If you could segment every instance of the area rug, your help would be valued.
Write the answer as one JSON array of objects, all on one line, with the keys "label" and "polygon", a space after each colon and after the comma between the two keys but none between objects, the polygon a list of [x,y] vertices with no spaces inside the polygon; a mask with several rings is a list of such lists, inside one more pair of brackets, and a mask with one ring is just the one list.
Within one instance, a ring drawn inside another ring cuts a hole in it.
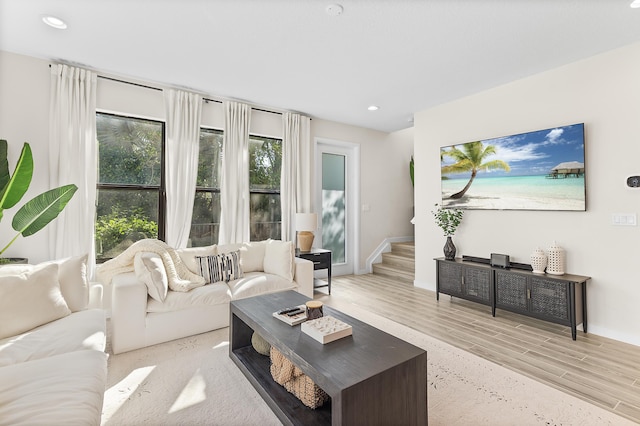
[{"label": "area rug", "polygon": [[[265,426],[282,424],[275,416],[228,356],[228,328],[218,330],[110,357],[102,421],[103,425],[226,425],[239,426],[256,425]],[[635,423],[595,406],[409,328],[349,304],[340,304],[337,308],[350,315],[426,350],[428,354],[428,415],[430,426],[488,425],[631,425]]]}]

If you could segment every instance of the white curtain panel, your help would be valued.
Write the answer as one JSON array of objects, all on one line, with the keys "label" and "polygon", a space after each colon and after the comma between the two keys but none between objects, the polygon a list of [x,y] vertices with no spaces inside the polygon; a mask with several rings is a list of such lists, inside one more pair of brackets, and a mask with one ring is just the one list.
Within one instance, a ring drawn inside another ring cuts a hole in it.
[{"label": "white curtain panel", "polygon": [[311,179],[313,167],[311,161],[310,126],[310,118],[294,113],[283,113],[283,141],[281,179],[281,194],[282,240],[291,241],[295,239],[295,213],[312,213],[312,194]]},{"label": "white curtain panel", "polygon": [[167,201],[166,212],[166,241],[169,246],[176,248],[183,248],[187,246],[191,227],[192,213],[194,201],[198,167],[200,125],[202,106],[202,97],[196,94],[178,90],[169,89],[164,91],[164,97],[166,116],[166,149],[165,168]]},{"label": "white curtain panel", "polygon": [[223,244],[243,242],[248,242],[250,238],[250,220],[249,211],[250,207],[249,190],[249,130],[251,115],[251,109],[248,105],[236,102],[225,102],[225,122],[222,163],[221,194],[221,212],[219,236],[219,244]]},{"label": "white curtain panel", "polygon": [[97,166],[96,109],[96,74],[90,71],[65,65],[56,64],[51,66],[50,116],[49,131],[49,156],[50,184],[52,188],[68,184],[75,184],[79,189],[58,218],[48,225],[49,237],[49,251],[52,259],[62,258],[89,253],[88,274],[91,277],[95,268],[95,246],[94,241],[95,225]]}]

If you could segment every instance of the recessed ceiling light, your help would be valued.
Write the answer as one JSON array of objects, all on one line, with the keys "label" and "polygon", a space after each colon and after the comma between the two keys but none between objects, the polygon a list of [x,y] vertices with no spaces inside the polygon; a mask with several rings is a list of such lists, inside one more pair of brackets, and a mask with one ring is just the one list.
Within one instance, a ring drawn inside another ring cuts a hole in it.
[{"label": "recessed ceiling light", "polygon": [[47,15],[42,17],[42,21],[46,24],[54,28],[59,29],[66,29],[67,25],[64,21],[59,18],[52,16]]},{"label": "recessed ceiling light", "polygon": [[640,0],[634,0],[630,5],[631,8],[640,8]]},{"label": "recessed ceiling light", "polygon": [[344,7],[339,4],[331,4],[326,7],[326,13],[330,16],[338,16],[342,14],[344,9],[342,8]]},{"label": "recessed ceiling light", "polygon": [[375,111],[379,109],[379,107],[375,105],[372,105],[367,108],[370,111]]}]

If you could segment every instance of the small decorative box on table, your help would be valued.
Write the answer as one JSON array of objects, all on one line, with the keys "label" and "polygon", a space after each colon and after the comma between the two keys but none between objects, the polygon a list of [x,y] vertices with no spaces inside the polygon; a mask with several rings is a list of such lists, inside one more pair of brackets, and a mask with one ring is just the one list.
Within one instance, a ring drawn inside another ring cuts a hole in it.
[{"label": "small decorative box on table", "polygon": [[302,332],[308,335],[320,343],[324,344],[352,335],[352,326],[349,325],[331,316],[324,316],[317,319],[304,322],[301,327]]}]

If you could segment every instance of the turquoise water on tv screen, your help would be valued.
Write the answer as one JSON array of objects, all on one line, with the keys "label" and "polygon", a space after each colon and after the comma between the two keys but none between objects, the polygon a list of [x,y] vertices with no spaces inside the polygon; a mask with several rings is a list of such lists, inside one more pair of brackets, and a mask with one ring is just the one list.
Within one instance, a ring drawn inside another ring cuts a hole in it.
[{"label": "turquoise water on tv screen", "polygon": [[[585,183],[584,176],[561,178],[548,178],[544,175],[530,176],[486,177],[476,177],[465,195],[471,196],[484,194],[501,198],[508,197],[517,197],[537,199],[562,199],[585,200]],[[442,193],[450,195],[459,191],[468,183],[469,178],[449,179],[442,180]]]}]

